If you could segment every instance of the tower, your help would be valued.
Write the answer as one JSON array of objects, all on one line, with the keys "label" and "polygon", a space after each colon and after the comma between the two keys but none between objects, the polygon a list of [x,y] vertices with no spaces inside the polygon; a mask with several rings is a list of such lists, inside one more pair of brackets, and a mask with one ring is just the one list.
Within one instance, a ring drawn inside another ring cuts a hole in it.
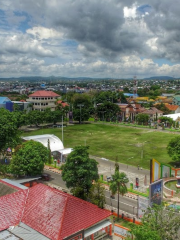
[{"label": "tower", "polygon": [[133,98],[135,99],[137,96],[137,79],[135,75],[133,79],[134,79],[133,93]]}]

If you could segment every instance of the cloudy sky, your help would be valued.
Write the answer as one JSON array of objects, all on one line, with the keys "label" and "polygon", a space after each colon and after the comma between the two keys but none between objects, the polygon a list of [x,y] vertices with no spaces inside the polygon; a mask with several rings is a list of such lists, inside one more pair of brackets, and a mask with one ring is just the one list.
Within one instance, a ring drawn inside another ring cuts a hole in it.
[{"label": "cloudy sky", "polygon": [[43,76],[90,77],[133,78],[134,74],[139,78],[166,75],[176,77],[180,77],[180,7],[179,0],[139,0],[135,1],[131,0],[0,0],[0,77],[37,76]]}]

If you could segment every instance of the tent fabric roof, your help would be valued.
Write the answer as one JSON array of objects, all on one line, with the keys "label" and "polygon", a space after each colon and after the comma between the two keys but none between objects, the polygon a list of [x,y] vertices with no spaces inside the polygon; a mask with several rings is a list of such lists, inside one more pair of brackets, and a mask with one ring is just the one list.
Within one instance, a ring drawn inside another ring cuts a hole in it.
[{"label": "tent fabric roof", "polygon": [[56,136],[52,134],[45,134],[43,135],[37,135],[33,136],[23,137],[22,138],[27,141],[30,140],[32,140],[42,143],[46,148],[48,144],[48,138],[50,142],[50,146],[51,152],[56,151],[61,149],[65,149],[64,148],[62,141]]},{"label": "tent fabric roof", "polygon": [[101,209],[94,205],[90,203],[55,189],[42,184],[38,184],[33,187],[27,190],[22,190],[17,192],[0,198],[0,214],[1,218],[0,225],[0,231],[8,228],[22,222],[32,228],[49,238],[53,240],[60,240],[73,234],[84,229],[86,229],[110,216],[111,214],[108,210]]},{"label": "tent fabric roof", "polygon": [[29,97],[58,97],[61,96],[57,94],[52,91],[39,90],[41,91],[37,91],[29,95]]}]

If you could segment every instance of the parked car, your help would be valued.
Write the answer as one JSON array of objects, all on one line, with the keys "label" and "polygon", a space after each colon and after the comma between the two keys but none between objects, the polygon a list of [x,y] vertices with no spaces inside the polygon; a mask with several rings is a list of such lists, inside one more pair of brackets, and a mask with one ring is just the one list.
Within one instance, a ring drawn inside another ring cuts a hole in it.
[{"label": "parked car", "polygon": [[49,181],[51,179],[51,175],[47,173],[43,173],[41,176],[42,180],[47,181]]}]

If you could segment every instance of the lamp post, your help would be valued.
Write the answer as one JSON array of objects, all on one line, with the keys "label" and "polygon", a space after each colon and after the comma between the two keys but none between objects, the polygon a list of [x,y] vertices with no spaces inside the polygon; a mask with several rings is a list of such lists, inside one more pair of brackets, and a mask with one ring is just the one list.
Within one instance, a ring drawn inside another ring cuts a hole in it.
[{"label": "lamp post", "polygon": [[102,112],[103,116],[103,125],[104,123],[104,113],[107,111],[100,111],[98,112]]},{"label": "lamp post", "polygon": [[81,123],[81,107],[85,106],[83,105],[85,104],[77,104],[78,107],[80,107],[80,125]]},{"label": "lamp post", "polygon": [[63,142],[63,113],[62,115],[62,144]]}]

